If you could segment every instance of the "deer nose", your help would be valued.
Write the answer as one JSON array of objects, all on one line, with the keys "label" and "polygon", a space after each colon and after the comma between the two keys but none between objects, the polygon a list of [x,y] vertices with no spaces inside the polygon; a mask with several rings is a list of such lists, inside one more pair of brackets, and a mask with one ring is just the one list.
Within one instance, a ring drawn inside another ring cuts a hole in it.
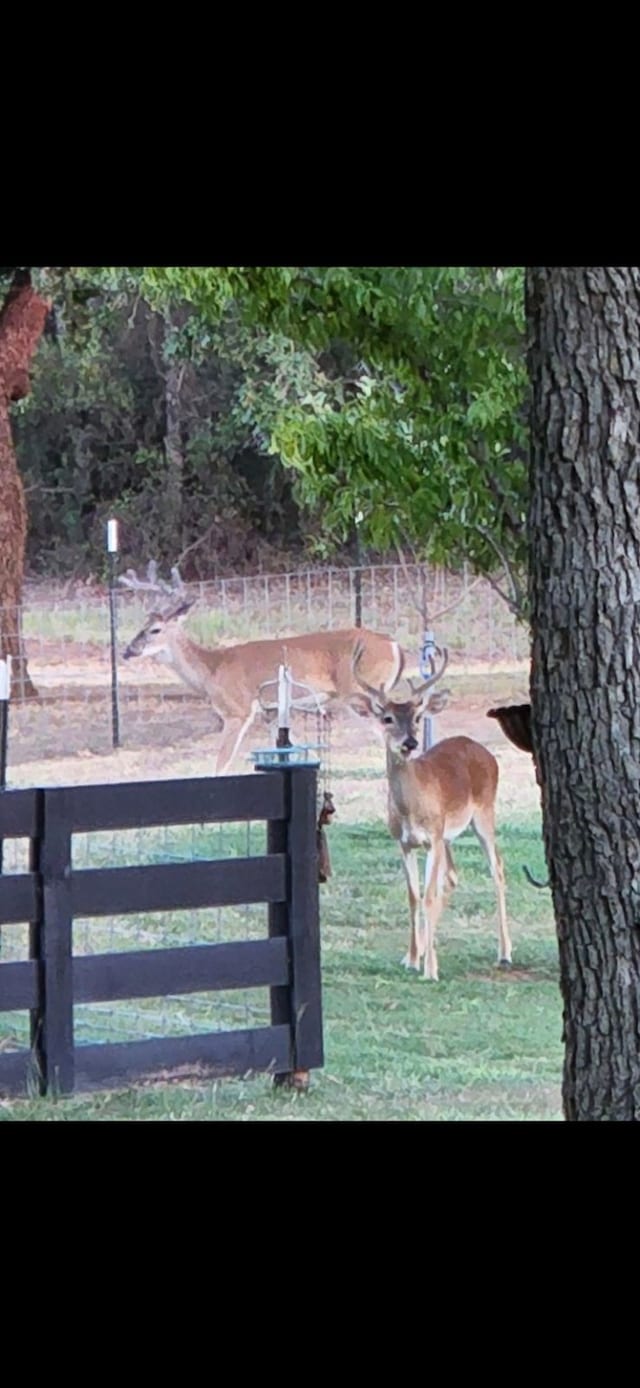
[{"label": "deer nose", "polygon": [[418,745],[417,738],[410,736],[405,739],[403,743],[403,747],[407,752],[412,751],[416,749]]}]

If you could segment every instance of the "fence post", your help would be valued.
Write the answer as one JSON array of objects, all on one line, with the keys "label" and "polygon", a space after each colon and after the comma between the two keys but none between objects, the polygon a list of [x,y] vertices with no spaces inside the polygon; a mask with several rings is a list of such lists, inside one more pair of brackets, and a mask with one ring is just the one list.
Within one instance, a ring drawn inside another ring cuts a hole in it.
[{"label": "fence post", "polygon": [[[426,680],[431,672],[429,662],[437,650],[434,634],[431,630],[425,630],[423,634],[423,642],[420,657],[420,671],[422,678]],[[423,751],[429,750],[433,745],[433,721],[430,716],[426,716],[423,721]]]},{"label": "fence post", "polygon": [[359,526],[362,520],[362,514],[359,510],[354,519],[352,530],[352,538],[355,561],[354,582],[355,603],[354,614],[354,623],[359,629],[362,625],[362,552]]},{"label": "fence post", "polygon": [[42,931],[40,952],[44,986],[44,1009],[41,1050],[46,1092],[70,1093],[74,1086],[72,915],[71,848],[71,822],[67,791],[63,789],[44,789],[43,794],[42,836],[39,855],[43,897],[42,904]]},{"label": "fence post", "polygon": [[285,664],[280,664],[278,672],[278,723],[276,747],[282,749],[291,747],[290,732],[291,674],[289,667]]},{"label": "fence post", "polygon": [[356,627],[361,628],[362,624],[362,572],[361,568],[356,568],[354,575],[355,606],[354,611],[354,623]]},{"label": "fence post", "polygon": [[[6,659],[0,659],[0,792],[6,788],[6,776],[7,752],[9,705],[11,685],[11,656],[7,654]],[[3,861],[3,842],[0,837],[0,873],[2,873]]]},{"label": "fence post", "polygon": [[[285,819],[268,823],[267,848],[268,853],[287,853],[287,901],[269,905],[269,937],[286,935],[289,943],[290,976],[288,985],[270,988],[271,1024],[290,1026],[292,1041],[292,1071],[274,1076],[274,1083],[305,1090],[309,1085],[309,1069],[321,1067],[323,1059],[317,836],[317,766],[281,765],[285,786]],[[264,765],[255,769],[264,771],[272,769]]]},{"label": "fence post", "polygon": [[291,954],[291,1017],[294,1046],[294,1072],[306,1074],[323,1063],[318,870],[316,821],[317,817],[317,767],[298,766],[285,773],[290,777],[288,836],[289,870],[289,935]]},{"label": "fence post", "polygon": [[29,845],[29,870],[37,875],[40,883],[37,900],[37,918],[29,924],[29,958],[37,962],[38,970],[37,1007],[30,1010],[30,1045],[37,1075],[39,1091],[42,1096],[46,1093],[44,1046],[45,991],[44,964],[43,901],[41,868],[44,820],[44,791],[40,788],[34,792],[36,796],[36,832]]},{"label": "fence post", "polygon": [[111,653],[111,705],[112,727],[112,745],[115,750],[120,747],[119,702],[118,693],[117,646],[116,570],[118,551],[118,522],[114,519],[107,521],[107,545],[109,568],[110,647]]},{"label": "fence post", "polygon": [[[267,854],[288,854],[288,826],[290,803],[290,776],[284,776],[285,804],[285,818],[281,820],[272,820],[267,822]],[[270,1004],[271,1022],[272,1026],[285,1025],[291,1027],[291,990],[289,984],[270,987]],[[285,936],[289,935],[289,900],[268,904],[268,930],[269,938]],[[278,1076],[273,1079],[278,1083]],[[287,896],[290,891],[287,885]]]},{"label": "fence post", "polygon": [[[6,773],[9,706],[11,683],[11,656],[7,654],[6,659],[0,659],[0,792],[6,788]],[[3,870],[3,841],[0,836],[0,875]],[[0,954],[2,950],[2,933],[0,929]]]}]

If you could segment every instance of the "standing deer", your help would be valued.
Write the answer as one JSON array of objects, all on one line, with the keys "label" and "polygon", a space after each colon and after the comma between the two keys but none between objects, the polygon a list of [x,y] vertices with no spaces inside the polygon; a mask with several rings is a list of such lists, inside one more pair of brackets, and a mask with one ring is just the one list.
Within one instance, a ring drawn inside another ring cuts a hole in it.
[{"label": "standing deer", "polygon": [[[198,693],[208,698],[215,713],[224,726],[217,759],[216,774],[221,774],[233,761],[260,708],[258,691],[261,684],[273,678],[286,648],[286,662],[291,670],[293,680],[306,682],[317,694],[309,699],[309,708],[327,708],[340,702],[350,708],[350,698],[356,691],[352,669],[352,655],[358,639],[363,647],[363,662],[370,677],[384,686],[394,684],[403,665],[403,655],[397,643],[389,637],[364,629],[335,630],[277,639],[260,640],[230,647],[209,648],[196,643],[183,631],[183,623],[194,602],[182,599],[168,611],[152,613],[144,626],[123,652],[125,659],[141,656],[151,656],[173,668],[184,682]],[[150,587],[130,580],[129,586]]]},{"label": "standing deer", "polygon": [[[506,917],[504,867],[495,842],[495,803],[498,781],[498,764],[491,752],[467,736],[448,737],[417,757],[410,757],[418,746],[419,723],[424,714],[440,712],[448,700],[448,691],[428,692],[442,676],[449,658],[446,649],[439,669],[431,662],[432,674],[423,682],[408,681],[412,696],[402,703],[389,697],[391,690],[376,689],[360,675],[361,648],[354,650],[354,677],[364,693],[358,696],[381,725],[385,741],[388,784],[388,819],[391,835],[399,841],[408,888],[411,927],[408,953],[403,961],[406,967],[420,970],[420,960],[424,958],[424,979],[438,980],[438,968],[435,944],[436,929],[442,910],[458,880],[449,844],[471,824],[486,852],[497,892],[499,931],[499,964],[510,966],[512,950]],[[421,899],[417,850],[427,848],[424,894]],[[400,678],[402,666],[392,688]]]}]

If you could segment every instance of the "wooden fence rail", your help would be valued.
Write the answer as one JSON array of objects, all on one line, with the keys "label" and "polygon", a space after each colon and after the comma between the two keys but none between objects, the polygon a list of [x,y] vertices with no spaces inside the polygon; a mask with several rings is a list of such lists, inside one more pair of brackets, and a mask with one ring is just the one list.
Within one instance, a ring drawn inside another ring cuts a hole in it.
[{"label": "wooden fence rail", "polygon": [[[157,1073],[193,1071],[229,1075],[263,1070],[304,1084],[310,1070],[323,1064],[316,818],[317,774],[313,766],[293,766],[248,776],[4,791],[0,792],[0,839],[30,839],[29,872],[0,875],[0,925],[23,922],[29,925],[29,959],[19,963],[0,960],[0,1012],[29,1010],[30,1047],[0,1054],[0,1092],[5,1094],[48,1093],[117,1085]],[[271,1026],[130,1042],[78,1045],[73,1041],[75,1004],[265,986],[270,988]],[[73,919],[256,902],[268,904],[268,939],[83,956],[73,954]],[[108,829],[267,820],[267,854],[256,857],[93,869],[72,868],[73,833]]]}]

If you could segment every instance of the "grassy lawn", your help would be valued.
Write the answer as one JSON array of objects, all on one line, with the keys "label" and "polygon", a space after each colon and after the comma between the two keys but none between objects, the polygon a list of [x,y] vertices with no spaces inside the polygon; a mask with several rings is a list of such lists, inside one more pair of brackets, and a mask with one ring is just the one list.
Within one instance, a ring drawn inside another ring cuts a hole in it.
[{"label": "grassy lawn", "polygon": [[[408,911],[399,853],[382,822],[336,823],[329,832],[334,876],[321,890],[326,1064],[305,1096],[273,1089],[266,1078],[149,1085],[130,1090],[54,1100],[0,1101],[0,1118],[7,1120],[364,1120],[559,1119],[562,1053],[556,941],[548,892],[532,890],[523,877],[521,863],[544,877],[539,815],[527,814],[500,826],[499,839],[507,867],[507,904],[514,949],[513,972],[496,969],[497,935],[495,893],[483,854],[473,835],[463,836],[454,850],[461,883],[442,919],[439,934],[440,983],[431,984],[399,967],[408,936]],[[185,943],[194,930],[188,912],[164,917],[162,938],[147,930],[147,943]],[[92,926],[92,948],[124,948],[115,922]],[[221,1000],[203,997],[195,1028],[226,1024],[214,1010]],[[246,917],[225,911],[221,938],[240,938],[247,933]],[[247,852],[246,830],[230,830],[224,851]],[[145,1011],[133,1002],[132,1034],[144,1034]],[[237,1025],[245,1025],[246,997],[235,994],[228,1006],[237,1010]],[[183,999],[169,1029],[184,1030],[189,1000]],[[178,848],[177,856],[192,855],[195,845],[185,838]],[[149,841],[146,852],[137,847],[137,862],[157,856]],[[266,1019],[262,991],[254,1022]],[[126,943],[140,948],[138,924]],[[221,851],[202,838],[202,854]],[[197,938],[218,938],[211,924]],[[261,851],[258,829],[251,851]],[[11,1022],[0,1017],[0,1037]],[[166,860],[165,840],[156,854]]]}]

